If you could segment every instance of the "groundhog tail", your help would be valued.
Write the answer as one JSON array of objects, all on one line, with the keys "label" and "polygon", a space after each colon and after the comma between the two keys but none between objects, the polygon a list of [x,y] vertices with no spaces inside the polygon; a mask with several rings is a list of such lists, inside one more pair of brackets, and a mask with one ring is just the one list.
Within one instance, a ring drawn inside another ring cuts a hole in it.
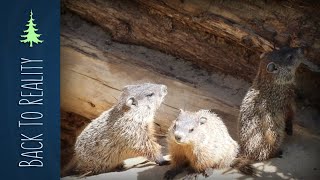
[{"label": "groundhog tail", "polygon": [[257,175],[256,174],[256,169],[251,165],[252,163],[252,161],[246,158],[242,157],[239,157],[235,159],[232,163],[231,167],[237,169],[242,173],[246,175],[253,176]]}]

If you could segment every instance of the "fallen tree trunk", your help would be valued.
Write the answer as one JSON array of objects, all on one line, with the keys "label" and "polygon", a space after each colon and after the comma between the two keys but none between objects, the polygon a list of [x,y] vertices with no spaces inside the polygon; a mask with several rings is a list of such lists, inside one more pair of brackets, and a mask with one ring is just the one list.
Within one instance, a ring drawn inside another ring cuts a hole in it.
[{"label": "fallen tree trunk", "polygon": [[[257,52],[251,50],[244,54],[245,48],[241,45],[231,41],[234,40],[241,42],[246,40],[255,43],[260,51],[272,49],[270,43],[252,33],[247,32],[218,16],[194,17],[182,14],[166,6],[161,6],[161,3],[152,1],[148,2],[140,3],[132,1],[66,1],[66,7],[84,18],[94,22],[112,33],[113,39],[121,42],[139,44],[152,48],[158,49],[185,59],[197,61],[197,63],[209,70],[219,70],[228,74],[236,74],[240,77],[247,78],[253,76],[254,68],[247,63],[256,64]],[[249,77],[246,72],[250,72]]]},{"label": "fallen tree trunk", "polygon": [[[169,93],[160,109],[155,121],[158,125],[157,132],[161,134],[165,133],[172,120],[176,118],[180,108],[187,108],[188,110],[213,109],[220,114],[226,117],[226,122],[234,122],[238,113],[238,108],[240,101],[239,94],[230,95],[235,91],[245,91],[245,85],[243,90],[235,89],[231,87],[218,88],[215,84],[197,87],[187,82],[178,81],[172,76],[167,76],[157,72],[152,69],[143,67],[127,62],[127,59],[130,54],[114,54],[102,51],[87,43],[78,39],[67,38],[63,36],[61,38],[62,43],[61,54],[63,58],[61,62],[61,108],[65,111],[74,113],[90,119],[94,119],[104,111],[112,107],[116,102],[120,94],[122,88],[127,85],[142,82],[151,82],[164,84],[168,86]],[[218,96],[223,93],[230,98],[221,101],[222,97]]]},{"label": "fallen tree trunk", "polygon": [[[238,1],[180,0],[160,0],[110,1],[98,0],[93,1],[77,0],[63,0],[63,7],[100,26],[112,35],[112,39],[120,42],[137,44],[159,50],[190,61],[210,72],[221,72],[238,78],[242,78],[250,82],[254,77],[259,61],[259,53],[270,51],[275,47],[288,46],[304,46],[307,50],[306,56],[315,63],[320,64],[320,25],[319,2],[297,0],[279,1]],[[320,95],[314,92],[320,91],[320,77],[303,69],[299,71],[298,86],[301,94],[320,107]]]}]

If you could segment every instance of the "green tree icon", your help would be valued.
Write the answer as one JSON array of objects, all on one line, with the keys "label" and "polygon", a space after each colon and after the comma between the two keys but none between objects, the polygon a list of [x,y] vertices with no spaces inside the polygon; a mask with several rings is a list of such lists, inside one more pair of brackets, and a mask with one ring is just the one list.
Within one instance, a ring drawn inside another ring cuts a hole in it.
[{"label": "green tree icon", "polygon": [[35,28],[36,26],[33,21],[36,20],[32,18],[33,14],[32,9],[30,12],[30,19],[29,19],[27,24],[25,25],[29,28],[28,29],[23,31],[23,32],[28,34],[22,35],[21,36],[22,38],[26,38],[24,40],[20,40],[20,42],[25,43],[29,43],[29,47],[33,47],[33,43],[37,43],[36,44],[44,42],[42,41],[44,40],[39,40],[39,38],[41,35],[42,34],[38,34],[35,32],[39,30]]}]

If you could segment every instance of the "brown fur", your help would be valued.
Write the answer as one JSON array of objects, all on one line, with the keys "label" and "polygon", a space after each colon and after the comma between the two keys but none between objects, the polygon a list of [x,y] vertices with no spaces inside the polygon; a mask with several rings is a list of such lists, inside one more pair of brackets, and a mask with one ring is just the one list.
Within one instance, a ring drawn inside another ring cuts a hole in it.
[{"label": "brown fur", "polygon": [[[292,134],[292,120],[294,116],[294,87],[295,73],[298,67],[304,60],[301,49],[284,48],[277,51],[273,51],[262,58],[256,78],[255,78],[251,87],[244,98],[240,109],[239,124],[239,141],[242,155],[252,160],[262,161],[276,156],[280,152],[280,148],[286,133],[290,135]],[[274,64],[274,66],[270,66],[269,62]]]},{"label": "brown fur", "polygon": [[75,146],[75,151],[73,160],[71,161],[65,171],[66,172],[72,170],[77,174],[82,174],[91,175],[119,170],[123,167],[123,160],[139,156],[143,156],[161,165],[167,163],[163,158],[161,151],[161,146],[155,141],[153,121],[156,110],[162,102],[164,97],[167,93],[165,85],[145,83],[145,84],[126,86],[123,90],[119,100],[116,105],[107,111],[103,112],[100,116],[91,122],[82,132],[78,137]]},{"label": "brown fur", "polygon": [[198,173],[202,173],[205,176],[209,176],[213,168],[218,168],[233,167],[238,169],[245,174],[254,174],[254,170],[252,166],[242,162],[242,158],[237,158],[239,145],[233,140],[229,134],[227,129],[223,122],[216,114],[206,110],[201,110],[197,112],[189,112],[180,110],[181,112],[178,117],[169,130],[168,141],[169,153],[171,157],[171,169],[165,175],[165,179],[171,179],[181,172],[183,168],[188,167],[190,176],[197,176]]}]

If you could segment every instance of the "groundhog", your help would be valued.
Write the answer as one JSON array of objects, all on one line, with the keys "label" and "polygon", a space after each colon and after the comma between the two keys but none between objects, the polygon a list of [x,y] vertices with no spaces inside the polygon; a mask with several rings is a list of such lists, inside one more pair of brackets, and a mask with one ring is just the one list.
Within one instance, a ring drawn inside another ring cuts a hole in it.
[{"label": "groundhog", "polygon": [[168,161],[164,160],[161,151],[161,147],[156,141],[154,134],[154,118],[156,110],[158,109],[167,93],[167,88],[165,85],[146,83],[144,84],[126,86],[123,90],[117,103],[110,109],[104,112],[97,118],[90,123],[81,133],[77,138],[75,145],[74,156],[68,167],[66,168],[65,173],[70,170],[79,175],[83,174],[90,175],[98,174],[118,170],[123,168],[123,160],[139,156],[143,156],[160,165],[168,164]]},{"label": "groundhog", "polygon": [[181,111],[175,122],[170,126],[167,139],[168,143],[169,153],[171,157],[171,170],[167,171],[163,179],[172,179],[186,168],[189,172],[185,179],[196,178],[199,173],[202,173],[206,177],[212,175],[212,168],[222,168],[231,167],[239,169],[242,172],[248,175],[253,175],[255,172],[252,166],[247,162],[243,163],[241,159],[237,158],[239,147],[238,143],[232,139],[228,132],[227,128],[221,119],[214,113],[207,110],[201,110],[197,112],[191,112],[180,110]]},{"label": "groundhog", "polygon": [[285,134],[292,135],[292,121],[294,116],[295,108],[294,100],[295,96],[294,90],[295,80],[295,74],[299,65],[302,63],[306,64],[311,70],[316,70],[315,65],[305,59],[301,48],[282,48],[282,49],[273,51],[261,56],[261,60],[257,74],[252,85],[245,96],[240,107],[239,124],[239,141],[241,152],[244,156],[252,160],[261,161],[276,157],[281,157],[282,153],[280,146],[284,140]]}]

